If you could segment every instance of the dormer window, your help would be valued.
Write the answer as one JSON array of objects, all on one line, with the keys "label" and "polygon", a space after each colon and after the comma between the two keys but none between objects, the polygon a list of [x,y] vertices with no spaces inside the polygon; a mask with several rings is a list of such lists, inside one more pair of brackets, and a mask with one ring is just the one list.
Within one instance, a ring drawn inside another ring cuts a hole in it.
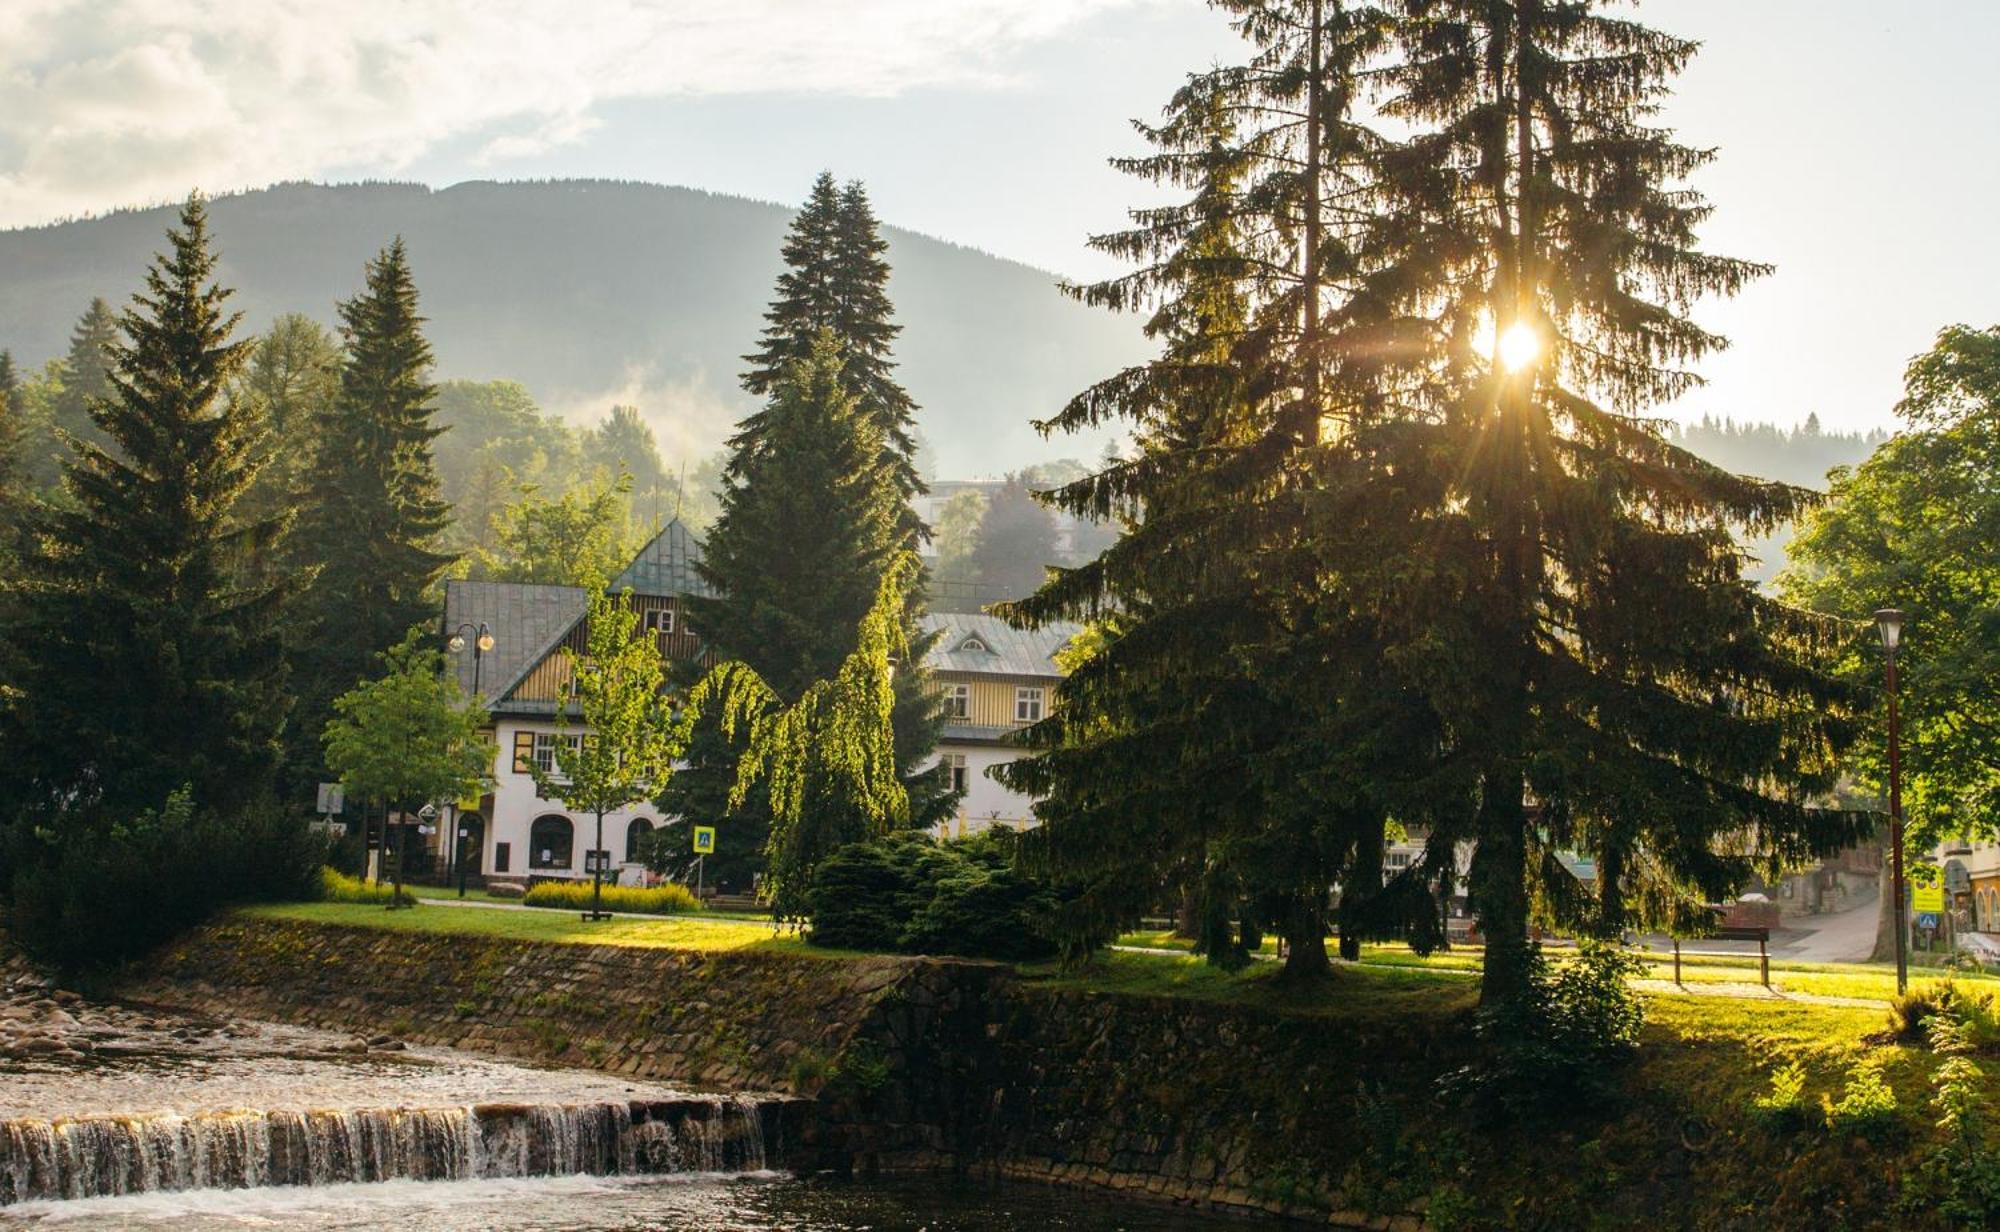
[{"label": "dormer window", "polygon": [[991,653],[990,649],[984,641],[976,635],[969,635],[956,648],[958,653]]}]

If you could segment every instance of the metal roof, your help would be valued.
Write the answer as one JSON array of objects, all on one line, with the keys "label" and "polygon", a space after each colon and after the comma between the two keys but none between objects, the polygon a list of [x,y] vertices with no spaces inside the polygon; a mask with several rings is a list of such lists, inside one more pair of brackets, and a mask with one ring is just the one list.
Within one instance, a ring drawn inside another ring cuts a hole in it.
[{"label": "metal roof", "polygon": [[[479,658],[479,690],[490,702],[504,697],[553,650],[586,614],[589,599],[583,588],[537,584],[451,580],[446,582],[444,631],[447,638],[464,624],[488,624],[495,646]],[[452,655],[460,688],[470,695],[473,687],[474,655],[470,641],[465,650]]]},{"label": "metal roof", "polygon": [[703,558],[700,540],[677,518],[666,525],[610,584],[609,591],[615,594],[629,588],[636,594],[667,597],[685,595],[707,596],[713,593],[694,567]]},{"label": "metal roof", "polygon": [[1064,673],[1053,658],[1082,628],[1073,622],[1054,622],[1036,629],[1017,629],[997,617],[979,614],[931,613],[922,618],[923,630],[939,634],[924,662],[932,670],[1015,676],[1061,677]]}]

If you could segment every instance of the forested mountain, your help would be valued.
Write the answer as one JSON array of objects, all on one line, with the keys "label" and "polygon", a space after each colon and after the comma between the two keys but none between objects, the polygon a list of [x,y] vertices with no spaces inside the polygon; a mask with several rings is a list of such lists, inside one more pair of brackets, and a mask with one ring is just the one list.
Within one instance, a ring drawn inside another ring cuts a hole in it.
[{"label": "forested mountain", "polygon": [[[1828,489],[1827,472],[1837,466],[1853,466],[1864,460],[1888,437],[1886,432],[1849,433],[1825,432],[1814,414],[1798,429],[1790,430],[1767,424],[1740,423],[1709,418],[1675,428],[1668,436],[1674,443],[1733,472],[1781,481],[1821,491]],[[1760,563],[1746,572],[1763,582],[1769,582],[1785,564],[1784,549],[1795,531],[1789,525],[1779,532],[1753,540],[1750,547]]]},{"label": "forested mountain", "polygon": [[[538,183],[465,183],[441,190],[411,184],[289,185],[217,198],[210,210],[223,283],[240,288],[231,304],[246,312],[246,328],[261,331],[283,312],[304,312],[331,326],[335,301],[354,294],[362,264],[400,234],[419,288],[440,378],[518,380],[544,408],[596,418],[617,402],[637,405],[671,456],[713,448],[755,403],[736,383],[758,331],[791,208],[684,188],[573,179]],[[1145,348],[1134,321],[1068,302],[1049,273],[907,231],[885,228],[893,299],[905,330],[898,346],[901,371],[939,475],[991,475],[1045,458],[1028,420],[1049,415],[1084,385],[1139,358]],[[122,303],[172,217],[164,206],[0,234],[0,344],[26,369],[67,353],[71,329],[94,296]]]}]

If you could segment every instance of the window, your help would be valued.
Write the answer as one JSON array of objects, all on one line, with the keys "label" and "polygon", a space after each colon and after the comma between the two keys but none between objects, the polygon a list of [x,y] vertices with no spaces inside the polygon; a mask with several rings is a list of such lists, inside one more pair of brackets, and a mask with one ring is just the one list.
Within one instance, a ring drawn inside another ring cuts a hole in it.
[{"label": "window", "polygon": [[672,635],[675,631],[676,623],[676,611],[670,608],[647,609],[643,617],[643,629],[660,636]]},{"label": "window", "polygon": [[636,818],[628,824],[626,833],[625,863],[642,863],[644,843],[653,830],[653,823],[645,818]]},{"label": "window", "polygon": [[944,685],[942,691],[943,699],[943,716],[948,719],[963,720],[969,718],[970,685],[963,683]]},{"label": "window", "polygon": [[511,842],[496,842],[494,849],[494,872],[499,873],[507,873],[511,871]]},{"label": "window", "polygon": [[1017,687],[1016,692],[1016,721],[1024,723],[1039,722],[1043,717],[1045,690],[1041,687]]},{"label": "window", "polygon": [[537,818],[531,825],[529,865],[530,869],[566,870],[572,867],[574,836],[574,826],[567,817],[551,814]]},{"label": "window", "polygon": [[950,790],[961,795],[966,791],[968,783],[968,774],[966,757],[962,754],[946,754],[941,757],[941,762],[948,770]]},{"label": "window", "polygon": [[[580,752],[582,737],[579,733],[562,737],[552,732],[532,732],[532,762],[544,775],[554,775],[558,773],[556,758],[557,741],[562,738],[566,743],[570,754]],[[517,736],[517,763],[519,757]]]},{"label": "window", "polygon": [[522,730],[514,732],[513,772],[521,774],[531,773],[534,761],[535,732]]},{"label": "window", "polygon": [[960,653],[991,653],[989,648],[982,639],[974,635],[966,638],[957,646],[956,651]]}]

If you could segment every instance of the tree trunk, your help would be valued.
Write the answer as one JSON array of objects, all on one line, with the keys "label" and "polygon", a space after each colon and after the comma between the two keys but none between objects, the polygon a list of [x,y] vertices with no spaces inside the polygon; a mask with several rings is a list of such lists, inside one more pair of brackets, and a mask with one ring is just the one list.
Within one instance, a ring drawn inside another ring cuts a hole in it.
[{"label": "tree trunk", "polygon": [[1320,898],[1314,894],[1297,897],[1285,913],[1283,934],[1288,948],[1281,976],[1288,981],[1304,981],[1322,979],[1330,974],[1331,967],[1325,943],[1325,911]]},{"label": "tree trunk", "polygon": [[1362,909],[1381,892],[1386,841],[1380,824],[1368,828],[1356,845],[1355,857],[1341,896],[1339,920],[1339,955],[1346,961],[1359,961],[1364,931],[1360,922]]},{"label": "tree trunk", "polygon": [[1886,856],[1878,880],[1878,909],[1876,939],[1869,960],[1875,962],[1893,963],[1895,959],[1896,931],[1893,876]]},{"label": "tree trunk", "polygon": [[1182,890],[1177,909],[1174,936],[1181,939],[1194,940],[1200,937],[1202,926],[1198,897],[1192,886]]},{"label": "tree trunk", "polygon": [[1482,971],[1480,1004],[1490,1006],[1512,999],[1526,989],[1528,969],[1528,899],[1525,881],[1526,850],[1522,776],[1518,770],[1498,770],[1488,775],[1477,823],[1477,845],[1470,871],[1470,892],[1486,947]]},{"label": "tree trunk", "polygon": [[1623,937],[1626,910],[1623,883],[1625,863],[1625,851],[1616,841],[1610,841],[1597,854],[1597,874],[1599,917],[1596,930],[1599,937],[1606,940],[1617,941]]}]

